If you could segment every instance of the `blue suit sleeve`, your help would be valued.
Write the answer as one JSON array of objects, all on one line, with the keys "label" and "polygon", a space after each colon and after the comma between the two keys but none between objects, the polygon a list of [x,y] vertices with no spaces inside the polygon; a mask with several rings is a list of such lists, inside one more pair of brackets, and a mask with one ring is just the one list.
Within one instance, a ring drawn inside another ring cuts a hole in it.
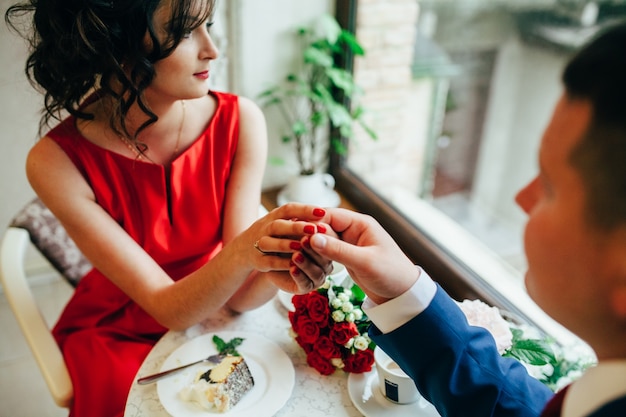
[{"label": "blue suit sleeve", "polygon": [[494,339],[488,331],[480,327],[470,326],[461,310],[439,285],[434,299],[426,310],[401,327],[384,335],[374,325],[370,329],[370,336],[388,355],[392,357],[415,382],[421,394],[434,405],[443,417],[470,416],[537,417],[553,394],[545,385],[528,374],[524,366],[514,359],[501,357],[497,350]]}]

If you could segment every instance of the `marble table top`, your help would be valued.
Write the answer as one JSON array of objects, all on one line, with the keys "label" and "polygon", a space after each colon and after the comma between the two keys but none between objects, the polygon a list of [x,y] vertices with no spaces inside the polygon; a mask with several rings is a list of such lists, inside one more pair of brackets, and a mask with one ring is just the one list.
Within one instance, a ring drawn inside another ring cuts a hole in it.
[{"label": "marble table top", "polygon": [[[239,315],[235,315],[226,311],[221,311],[213,317],[185,331],[170,331],[156,344],[138,371],[138,376],[144,376],[158,372],[166,359],[174,350],[189,340],[206,333],[220,330],[254,332],[273,342],[281,348],[292,361],[295,371],[295,384],[291,395],[287,402],[274,416],[300,417],[363,416],[352,404],[348,391],[348,374],[337,370],[332,376],[323,376],[307,365],[304,351],[299,347],[290,334],[290,324],[287,317],[288,312],[279,298],[275,298],[258,309]],[[160,402],[156,388],[157,384],[141,385],[134,383],[129,391],[124,417],[165,417],[170,416]]]}]

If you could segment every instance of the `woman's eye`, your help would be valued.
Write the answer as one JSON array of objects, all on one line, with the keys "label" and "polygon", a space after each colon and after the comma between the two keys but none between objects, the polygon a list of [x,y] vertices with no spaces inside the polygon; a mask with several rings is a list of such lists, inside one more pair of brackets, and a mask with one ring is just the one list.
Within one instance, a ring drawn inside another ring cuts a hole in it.
[{"label": "woman's eye", "polygon": [[207,21],[205,25],[207,32],[210,32],[211,27],[213,26],[214,22],[210,21]]}]

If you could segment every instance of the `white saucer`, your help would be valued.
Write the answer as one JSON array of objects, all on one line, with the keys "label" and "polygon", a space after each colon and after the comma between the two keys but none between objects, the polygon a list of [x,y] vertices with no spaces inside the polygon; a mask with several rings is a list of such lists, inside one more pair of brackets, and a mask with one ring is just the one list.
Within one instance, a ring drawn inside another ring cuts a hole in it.
[{"label": "white saucer", "polygon": [[[328,190],[325,195],[316,197],[314,201],[302,201],[303,203],[308,204],[324,207],[339,207],[341,200],[339,194],[333,190]],[[277,198],[277,204],[281,206],[289,202],[293,202],[297,201],[291,198],[287,194],[287,190],[283,189],[278,193]]]},{"label": "white saucer", "polygon": [[350,398],[355,407],[366,417],[403,417],[407,416],[422,417],[440,417],[434,406],[423,398],[411,404],[396,404],[386,399],[382,394],[379,388],[379,383],[377,373],[375,368],[370,372],[359,374],[351,373],[348,378],[348,389]]}]

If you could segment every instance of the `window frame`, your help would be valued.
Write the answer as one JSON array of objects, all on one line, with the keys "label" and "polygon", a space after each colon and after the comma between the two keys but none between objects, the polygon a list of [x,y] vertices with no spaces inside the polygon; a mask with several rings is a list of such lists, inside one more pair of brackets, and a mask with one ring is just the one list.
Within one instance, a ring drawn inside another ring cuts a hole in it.
[{"label": "window frame", "polygon": [[[419,265],[455,299],[478,299],[512,313],[525,321],[538,327],[526,314],[451,253],[442,247],[418,226],[397,210],[386,200],[361,180],[346,164],[347,156],[337,153],[331,146],[329,158],[329,172],[335,179],[335,187],[341,194],[356,210],[374,217],[393,238],[404,252],[415,264]],[[340,25],[352,33],[356,32],[358,0],[335,0],[336,18]],[[354,58],[348,51],[337,57],[339,63],[352,73]],[[340,100],[349,106],[349,99],[342,97],[340,92],[335,92]],[[349,141],[345,138],[341,138],[343,145],[348,149]],[[338,138],[338,132],[331,131],[331,135]]]}]

